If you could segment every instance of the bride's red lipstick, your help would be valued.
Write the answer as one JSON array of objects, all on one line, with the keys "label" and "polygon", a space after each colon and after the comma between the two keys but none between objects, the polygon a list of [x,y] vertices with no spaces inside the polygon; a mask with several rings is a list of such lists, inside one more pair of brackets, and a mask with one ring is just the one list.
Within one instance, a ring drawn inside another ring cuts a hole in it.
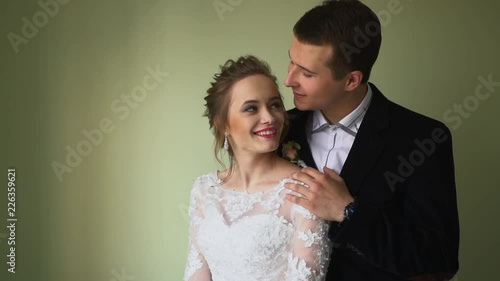
[{"label": "bride's red lipstick", "polygon": [[268,127],[270,128],[265,128],[261,130],[256,131],[253,133],[260,137],[267,138],[272,138],[276,137],[277,133],[277,128],[273,127]]}]

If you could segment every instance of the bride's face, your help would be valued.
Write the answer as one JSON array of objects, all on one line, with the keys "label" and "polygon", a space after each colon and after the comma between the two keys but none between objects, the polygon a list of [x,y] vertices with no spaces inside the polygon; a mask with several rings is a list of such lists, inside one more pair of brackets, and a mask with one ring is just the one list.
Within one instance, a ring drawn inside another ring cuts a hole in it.
[{"label": "bride's face", "polygon": [[226,129],[231,146],[235,156],[242,153],[266,153],[275,151],[278,148],[285,118],[285,112],[281,98],[279,93],[277,87],[271,79],[263,75],[252,75],[241,80],[234,84],[231,90],[231,101],[229,106],[228,119],[228,125]]}]

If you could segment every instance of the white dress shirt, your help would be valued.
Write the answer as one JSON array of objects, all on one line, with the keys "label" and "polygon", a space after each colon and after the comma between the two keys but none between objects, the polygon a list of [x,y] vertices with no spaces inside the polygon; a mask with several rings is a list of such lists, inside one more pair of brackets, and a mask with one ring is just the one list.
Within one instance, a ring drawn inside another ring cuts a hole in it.
[{"label": "white dress shirt", "polygon": [[319,171],[323,172],[323,167],[325,166],[340,174],[340,173],[355,139],[356,135],[368,108],[372,97],[372,90],[367,83],[367,92],[363,100],[356,109],[355,109],[336,124],[330,124],[324,116],[321,111],[317,110],[309,117],[307,128],[307,137],[313,158]]}]

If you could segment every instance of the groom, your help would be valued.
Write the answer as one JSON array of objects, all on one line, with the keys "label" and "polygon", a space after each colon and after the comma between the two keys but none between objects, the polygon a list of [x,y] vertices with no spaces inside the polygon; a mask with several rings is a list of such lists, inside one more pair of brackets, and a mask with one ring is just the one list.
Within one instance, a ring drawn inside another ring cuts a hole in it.
[{"label": "groom", "polygon": [[309,166],[293,176],[310,187],[287,184],[287,188],[297,191],[301,196],[288,195],[287,199],[306,208],[323,219],[331,221],[330,237],[334,244],[327,279],[348,281],[367,280],[387,281],[396,280],[451,280],[458,269],[459,224],[457,208],[451,133],[443,123],[411,111],[387,99],[376,86],[368,82],[371,69],[377,58],[381,44],[380,23],[375,14],[360,1],[330,1],[316,7],[305,14],[294,26],[294,36],[289,50],[290,62],[285,84],[293,90],[295,109],[289,110],[290,128],[284,148],[298,147],[299,158]]}]

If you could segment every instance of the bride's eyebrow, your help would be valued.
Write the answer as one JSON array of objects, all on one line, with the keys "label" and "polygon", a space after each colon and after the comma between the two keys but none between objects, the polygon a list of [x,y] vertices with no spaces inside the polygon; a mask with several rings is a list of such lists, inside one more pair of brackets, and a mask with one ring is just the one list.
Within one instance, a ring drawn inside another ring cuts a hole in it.
[{"label": "bride's eyebrow", "polygon": [[244,106],[248,104],[255,104],[259,102],[258,100],[248,100],[246,101],[241,105]]},{"label": "bride's eyebrow", "polygon": [[282,101],[280,97],[278,96],[274,96],[276,97],[272,97],[269,101],[269,102],[280,101],[281,102]]},{"label": "bride's eyebrow", "polygon": [[259,101],[257,100],[247,100],[241,104],[240,109],[241,110],[245,110],[246,108],[247,107],[251,105],[255,106],[259,104]]},{"label": "bride's eyebrow", "polygon": [[[258,104],[259,102],[259,100],[248,100],[244,102],[241,106],[242,107],[249,104]],[[281,98],[279,96],[275,96],[271,98],[267,101],[269,102],[280,101],[281,103]]]}]

